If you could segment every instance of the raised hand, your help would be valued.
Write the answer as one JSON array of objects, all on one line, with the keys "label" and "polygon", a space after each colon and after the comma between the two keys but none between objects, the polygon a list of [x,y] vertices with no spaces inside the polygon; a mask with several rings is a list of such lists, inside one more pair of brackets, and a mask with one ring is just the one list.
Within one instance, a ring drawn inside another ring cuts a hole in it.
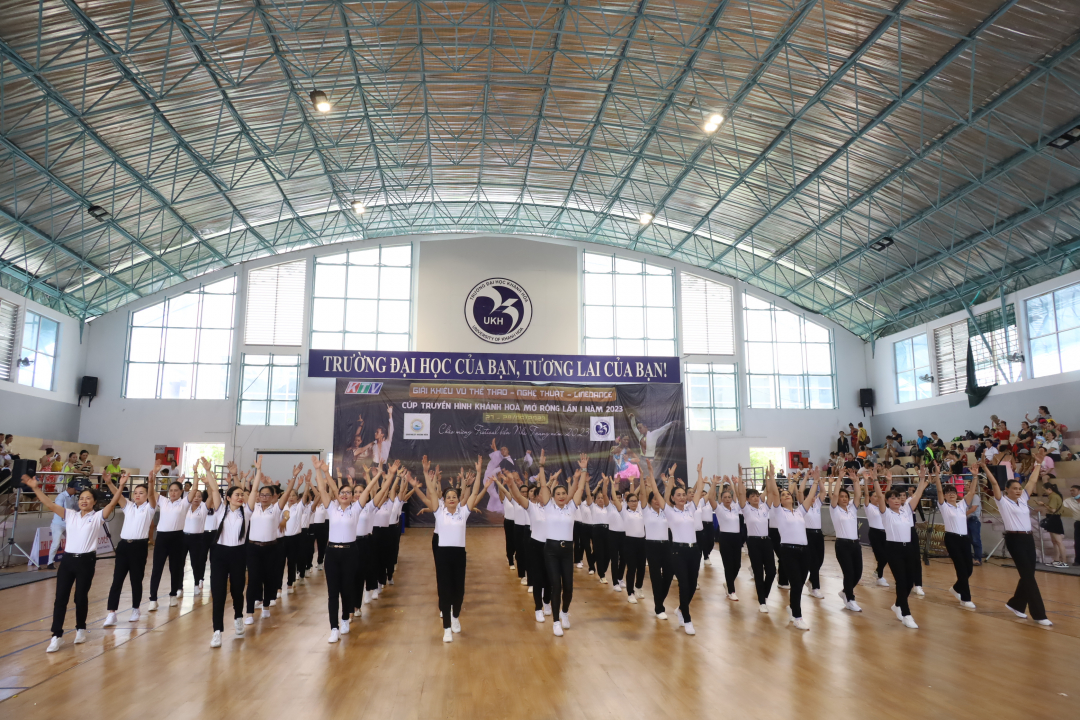
[{"label": "raised hand", "polygon": [[588,457],[586,453],[583,452],[579,454],[578,467],[583,471],[587,471],[588,467]]}]

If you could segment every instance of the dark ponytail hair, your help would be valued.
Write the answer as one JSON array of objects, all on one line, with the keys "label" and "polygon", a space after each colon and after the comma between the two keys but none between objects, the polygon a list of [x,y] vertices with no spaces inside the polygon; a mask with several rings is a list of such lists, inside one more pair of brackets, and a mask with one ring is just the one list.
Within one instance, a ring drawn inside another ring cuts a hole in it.
[{"label": "dark ponytail hair", "polygon": [[1062,495],[1058,487],[1055,483],[1049,482],[1044,482],[1044,487],[1049,490],[1062,497]]}]

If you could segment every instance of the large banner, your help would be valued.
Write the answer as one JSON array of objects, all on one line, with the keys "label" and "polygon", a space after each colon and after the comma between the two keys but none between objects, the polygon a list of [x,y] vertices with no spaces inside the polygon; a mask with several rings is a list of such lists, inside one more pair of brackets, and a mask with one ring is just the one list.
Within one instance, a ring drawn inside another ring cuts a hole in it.
[{"label": "large banner", "polygon": [[[345,476],[363,479],[365,467],[399,460],[420,479],[422,456],[441,467],[444,483],[463,467],[473,468],[479,455],[484,478],[504,469],[516,470],[525,478],[537,475],[540,450],[546,451],[548,473],[561,468],[563,479],[573,475],[580,452],[588,453],[590,473],[594,486],[602,473],[628,480],[640,474],[635,459],[650,459],[657,474],[675,464],[677,477],[686,479],[686,454],[681,383],[578,386],[517,383],[412,382],[401,380],[365,382],[338,378],[335,392],[334,465]],[[494,485],[476,507],[484,524],[503,524],[503,508]],[[423,505],[415,496],[409,506],[410,522],[421,525],[433,525],[431,514],[417,515]]]},{"label": "large banner", "polygon": [[[52,525],[37,528],[34,537],[31,549],[29,563],[41,567],[46,565],[53,540],[52,533]],[[100,556],[110,553],[114,550],[111,540],[103,525],[96,538],[96,545],[95,550]],[[66,544],[66,534],[60,541],[60,547],[55,556],[55,561],[59,562],[62,558]]]}]

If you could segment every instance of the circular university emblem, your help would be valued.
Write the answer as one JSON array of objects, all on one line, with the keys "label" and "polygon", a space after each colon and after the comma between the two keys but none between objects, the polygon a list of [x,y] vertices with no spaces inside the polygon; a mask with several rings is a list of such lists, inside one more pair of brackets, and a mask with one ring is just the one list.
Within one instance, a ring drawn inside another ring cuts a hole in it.
[{"label": "circular university emblem", "polygon": [[532,308],[530,297],[523,287],[514,281],[503,278],[492,278],[477,284],[468,294],[465,306],[465,317],[470,328],[478,337],[487,342],[495,344],[503,344],[511,342],[522,336],[531,324]]}]

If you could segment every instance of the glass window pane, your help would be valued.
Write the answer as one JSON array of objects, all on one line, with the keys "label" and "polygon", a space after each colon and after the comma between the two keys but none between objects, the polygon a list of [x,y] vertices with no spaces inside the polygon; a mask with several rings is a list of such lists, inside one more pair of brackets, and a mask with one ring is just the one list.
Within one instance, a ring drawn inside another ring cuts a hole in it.
[{"label": "glass window pane", "polygon": [[585,353],[589,355],[615,355],[614,340],[609,339],[585,338]]},{"label": "glass window pane", "polygon": [[744,307],[748,309],[763,309],[768,310],[772,307],[769,303],[747,293],[744,293]]},{"label": "glass window pane", "polygon": [[585,330],[586,337],[613,337],[614,333],[614,310],[609,306],[586,306],[584,310]]},{"label": "glass window pane", "polygon": [[192,328],[197,327],[200,293],[188,293],[168,300],[166,325],[171,328]]},{"label": "glass window pane", "polygon": [[927,336],[925,335],[919,335],[912,339],[913,357],[915,368],[929,368],[930,363],[929,356]]},{"label": "glass window pane", "polygon": [[896,373],[904,372],[913,369],[912,349],[910,340],[904,340],[894,344],[895,366]]},{"label": "glass window pane", "polygon": [[687,363],[684,370],[688,373],[708,373],[710,370],[710,365],[702,363]]},{"label": "glass window pane", "polygon": [[618,257],[614,258],[614,269],[616,273],[625,274],[641,274],[643,271],[643,264],[641,261]]},{"label": "glass window pane", "polygon": [[1031,348],[1033,377],[1037,378],[1054,374],[1061,372],[1057,349],[1057,335],[1050,335],[1042,338],[1033,338],[1030,343]]},{"label": "glass window pane", "polygon": [[[916,373],[918,373],[915,379],[917,395],[917,399],[926,399],[932,397],[932,383],[929,381],[920,379],[924,375],[924,370],[917,370]],[[923,369],[928,372],[929,368]]]},{"label": "glass window pane", "polygon": [[408,300],[411,296],[411,274],[409,268],[402,268],[382,267],[380,271],[380,297],[386,299],[403,299]]},{"label": "glass window pane", "polygon": [[801,329],[801,318],[793,313],[785,311],[775,311],[776,333],[776,340],[781,341],[794,342],[798,342],[802,340]]},{"label": "glass window pane", "polygon": [[[202,330],[199,334],[199,363],[216,363],[227,364],[231,357],[232,330]],[[167,332],[173,333],[177,331],[171,330]]]},{"label": "glass window pane", "polygon": [[376,330],[378,315],[378,302],[374,300],[348,300],[346,310],[345,329],[350,332],[372,332]]},{"label": "glass window pane", "polygon": [[270,414],[269,425],[295,425],[295,413],[296,403],[292,401],[270,401]]},{"label": "glass window pane", "polygon": [[43,353],[37,353],[33,367],[33,387],[44,390],[52,390],[53,378],[54,359],[50,356]]},{"label": "glass window pane", "polygon": [[386,265],[405,266],[411,265],[412,255],[412,246],[407,244],[381,248],[381,262]]},{"label": "glass window pane", "polygon": [[656,357],[675,357],[676,353],[674,340],[660,340],[648,339],[646,355]]},{"label": "glass window pane", "polygon": [[245,354],[243,361],[244,365],[271,365],[271,355],[263,355]]},{"label": "glass window pane", "polygon": [[617,307],[615,310],[615,326],[616,336],[620,338],[631,338],[636,339],[645,337],[643,309],[639,307]]},{"label": "glass window pane", "polygon": [[831,376],[809,376],[808,382],[809,405],[811,409],[829,409],[835,406],[833,394],[832,380]]},{"label": "glass window pane", "polygon": [[378,328],[379,332],[400,333],[407,333],[410,328],[410,301],[384,301],[379,302],[379,311]]},{"label": "glass window pane", "polygon": [[613,269],[613,256],[586,252],[584,255],[584,268],[586,273],[610,273]]},{"label": "glass window pane", "polygon": [[313,332],[311,338],[311,348],[316,349],[339,350],[343,349],[342,345],[343,339],[342,333],[323,333]]},{"label": "glass window pane", "polygon": [[645,273],[652,275],[658,275],[673,276],[673,270],[667,267],[659,266],[646,263],[645,266]]},{"label": "glass window pane", "polygon": [[712,411],[707,408],[687,408],[688,425],[688,429],[692,431],[712,431]]},{"label": "glass window pane", "polygon": [[709,377],[706,375],[688,375],[686,379],[688,386],[688,404],[695,406],[708,406],[711,399]]},{"label": "glass window pane", "polygon": [[371,350],[378,349],[378,336],[374,333],[345,333],[344,344],[343,350]]},{"label": "glass window pane", "polygon": [[736,408],[736,375],[714,375],[712,379],[713,381],[713,403],[715,407],[726,408]]},{"label": "glass window pane", "polygon": [[645,341],[636,339],[616,339],[616,345],[615,354],[625,356],[642,356],[646,355]]},{"label": "glass window pane", "polygon": [[314,332],[323,332],[342,331],[344,322],[344,300],[338,299],[320,299],[316,298],[313,302],[312,327]]},{"label": "glass window pane", "polygon": [[270,395],[271,399],[276,400],[295,400],[297,396],[298,372],[298,368],[294,367],[286,367],[274,366],[272,369]]},{"label": "glass window pane", "polygon": [[240,406],[240,414],[239,425],[265,425],[267,422],[267,403],[264,401],[241,401]]},{"label": "glass window pane", "polygon": [[828,344],[805,344],[806,362],[806,372],[814,374],[832,374],[832,369],[830,348]]},{"label": "glass window pane", "polygon": [[646,305],[653,307],[667,307],[669,308],[674,306],[673,290],[673,281],[670,275],[665,276],[661,275],[649,275],[645,277],[646,298]]},{"label": "glass window pane", "polygon": [[196,336],[198,331],[193,329],[178,329],[170,327],[166,330],[164,358],[166,362],[187,363],[194,361]]},{"label": "glass window pane", "polygon": [[758,374],[770,373],[774,372],[773,355],[773,345],[770,343],[747,343],[747,368],[748,372]]},{"label": "glass window pane", "polygon": [[646,319],[647,337],[654,339],[674,339],[675,335],[674,322],[674,312],[672,308],[669,307],[665,308],[646,308]]},{"label": "glass window pane", "polygon": [[804,321],[804,330],[805,340],[808,342],[829,343],[830,339],[830,334],[828,328],[820,326],[808,321]]},{"label": "glass window pane", "polygon": [[268,398],[269,386],[269,366],[254,366],[245,364],[242,370],[242,374],[240,390],[240,399],[245,400],[264,400]]},{"label": "glass window pane", "polygon": [[804,372],[803,355],[803,345],[796,343],[781,342],[776,344],[776,356],[779,372],[789,374],[800,374]]},{"label": "glass window pane", "polygon": [[786,409],[801,409],[806,407],[806,402],[804,390],[804,376],[798,375],[781,375],[778,377],[779,385],[779,389],[780,407]]},{"label": "glass window pane", "polygon": [[1059,353],[1062,373],[1080,369],[1080,328],[1071,330],[1062,332],[1058,335],[1059,347]]},{"label": "glass window pane", "polygon": [[341,297],[345,296],[346,280],[346,267],[336,265],[327,265],[320,262],[316,266],[316,275],[314,285],[314,297]]},{"label": "glass window pane", "polygon": [[1027,311],[1029,336],[1033,338],[1047,335],[1056,331],[1052,293],[1028,299],[1026,303]]},{"label": "glass window pane", "polygon": [[227,393],[229,366],[225,364],[218,365],[206,364],[199,364],[197,368],[196,399],[226,399]]},{"label": "glass window pane", "polygon": [[54,357],[56,353],[56,345],[58,337],[59,324],[52,320],[45,318],[41,318],[41,322],[39,332],[37,344],[37,351]]},{"label": "glass window pane", "polygon": [[342,253],[336,255],[320,257],[316,259],[316,265],[325,264],[336,264],[340,265],[346,263],[348,259],[348,253]]},{"label": "glass window pane", "polygon": [[909,372],[897,373],[896,377],[897,387],[897,399],[898,403],[903,403],[912,401],[916,399],[915,379],[913,371],[907,371]]},{"label": "glass window pane", "polygon": [[143,327],[158,327],[162,326],[164,314],[165,303],[162,302],[132,314],[132,325]]},{"label": "glass window pane", "polygon": [[733,409],[715,409],[714,414],[713,429],[717,431],[738,431],[738,423],[737,410]]},{"label": "glass window pane", "polygon": [[141,328],[137,327],[132,329],[129,360],[139,362],[155,362],[160,359],[162,334],[163,330],[159,328]]},{"label": "glass window pane", "polygon": [[375,267],[355,266],[350,266],[348,270],[348,281],[347,296],[351,298],[378,298],[380,290],[379,283],[379,268]]},{"label": "glass window pane", "polygon": [[161,398],[178,399],[191,399],[191,387],[194,364],[165,364],[162,368]]},{"label": "glass window pane", "polygon": [[772,313],[760,311],[747,311],[745,321],[746,339],[752,341],[770,341],[773,339],[772,328]]},{"label": "glass window pane", "polygon": [[129,363],[127,373],[127,385],[125,396],[129,398],[152,398],[156,397],[157,380],[159,365],[151,364]]},{"label": "glass window pane", "polygon": [[409,348],[409,335],[405,334],[394,334],[380,333],[378,336],[378,345],[377,349],[381,350],[400,351],[407,351]]},{"label": "glass window pane", "polygon": [[201,326],[205,328],[227,328],[231,329],[234,325],[234,295],[204,295]]},{"label": "glass window pane", "polygon": [[614,305],[613,301],[614,297],[613,293],[612,276],[608,275],[586,275],[584,279],[584,300],[587,305]]},{"label": "glass window pane", "polygon": [[1080,284],[1076,284],[1054,292],[1054,303],[1056,311],[1057,328],[1059,332],[1080,326]]},{"label": "glass window pane", "polygon": [[750,408],[770,409],[775,407],[773,375],[749,375],[748,377],[750,400]]},{"label": "glass window pane", "polygon": [[348,256],[348,261],[350,265],[377,266],[380,262],[380,248],[375,247],[351,251]]},{"label": "glass window pane", "polygon": [[643,278],[639,275],[615,275],[615,304],[621,306],[629,306],[640,307],[644,304],[643,291]]},{"label": "glass window pane", "polygon": [[205,287],[203,292],[215,294],[235,294],[236,278],[233,276]]}]

